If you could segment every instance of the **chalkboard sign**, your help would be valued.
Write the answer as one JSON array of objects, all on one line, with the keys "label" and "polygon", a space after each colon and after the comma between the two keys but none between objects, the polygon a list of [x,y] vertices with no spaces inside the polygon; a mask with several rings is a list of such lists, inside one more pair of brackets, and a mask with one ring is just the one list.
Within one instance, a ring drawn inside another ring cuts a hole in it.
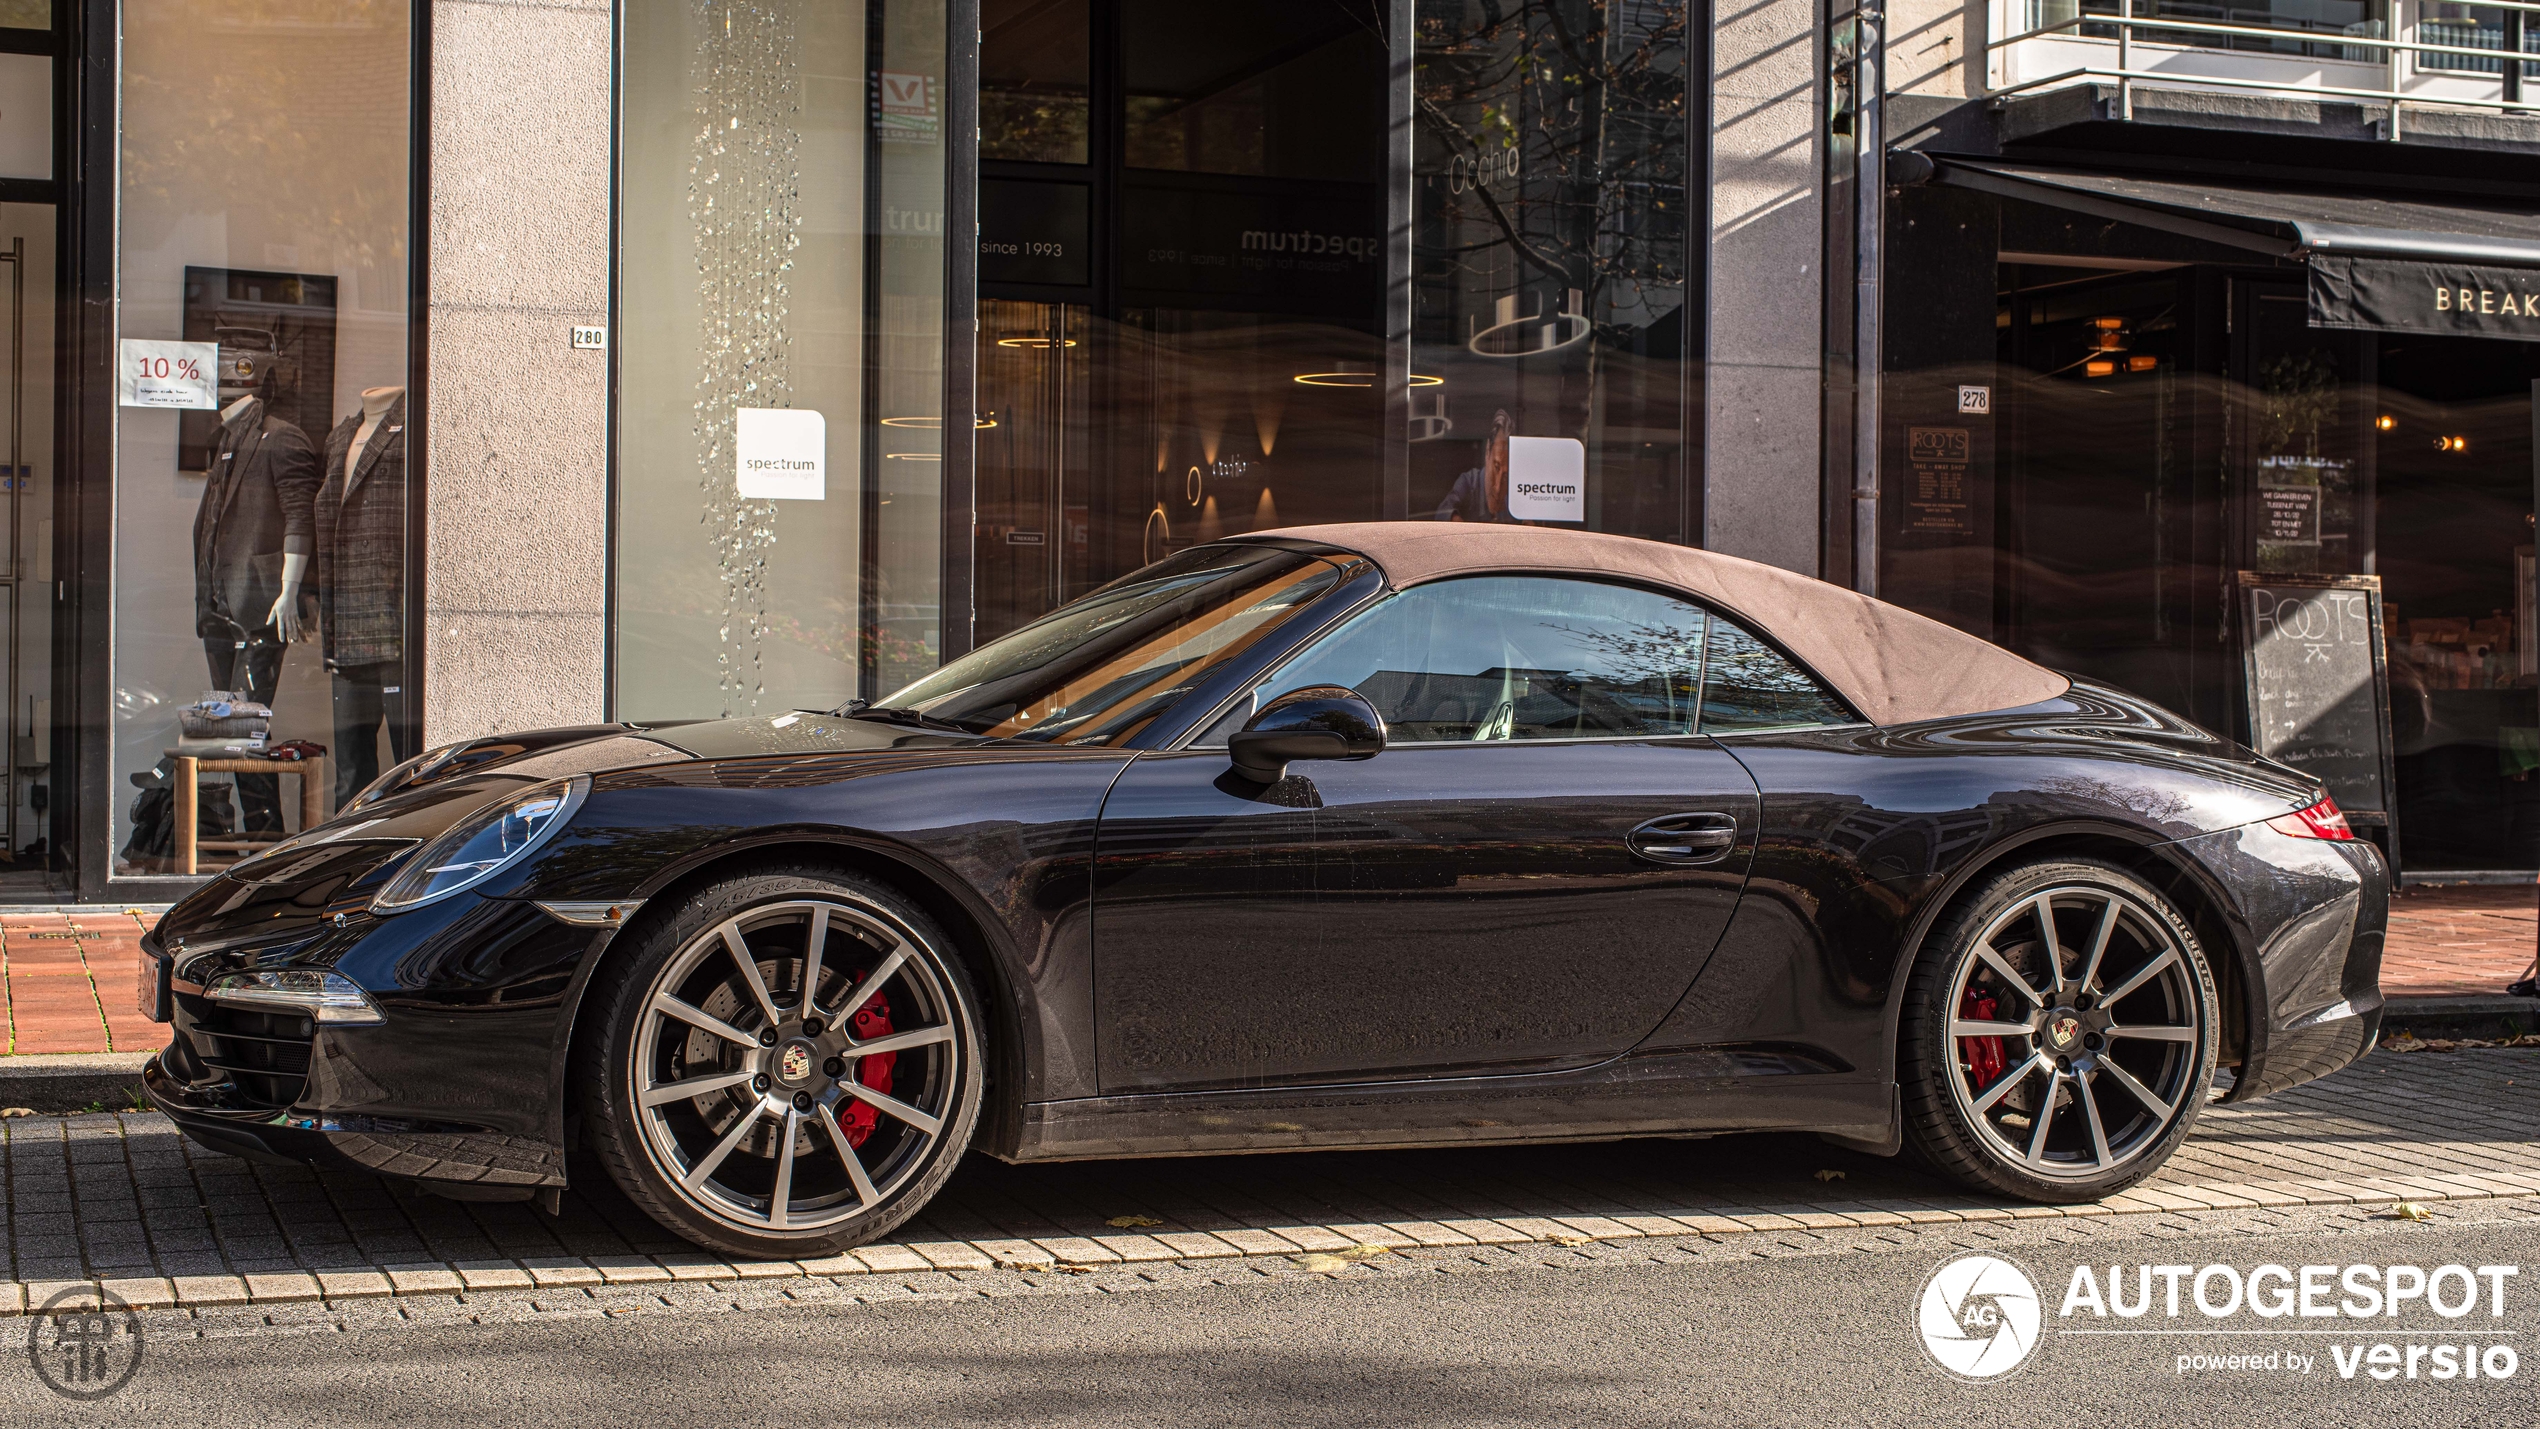
[{"label": "chalkboard sign", "polygon": [[2380,579],[2376,576],[2330,577],[2242,572],[2238,574],[2246,688],[2252,746],[2263,754],[2321,778],[2353,823],[2367,827],[2388,826],[2394,785]]}]

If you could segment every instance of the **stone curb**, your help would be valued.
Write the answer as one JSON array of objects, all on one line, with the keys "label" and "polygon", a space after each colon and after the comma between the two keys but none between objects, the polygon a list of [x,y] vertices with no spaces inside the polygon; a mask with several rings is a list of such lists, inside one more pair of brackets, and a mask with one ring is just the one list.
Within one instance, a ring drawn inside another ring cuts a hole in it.
[{"label": "stone curb", "polygon": [[24,1316],[61,1290],[98,1283],[137,1309],[210,1308],[628,1284],[721,1283],[788,1278],[831,1280],[863,1276],[997,1269],[1040,1274],[1083,1274],[1144,1262],[1288,1258],[1381,1245],[1388,1250],[1524,1244],[1575,1246],[1596,1242],[1684,1236],[1721,1237],[1805,1229],[1863,1228],[2235,1209],[2497,1200],[2540,1196],[2540,1175],[2489,1175],[2139,1187],[2095,1203],[2061,1206],[1989,1203],[1973,1199],[1843,1201],[1744,1208],[1736,1212],[1552,1217],[1255,1228],[948,1242],[884,1243],[807,1261],[725,1263],[702,1253],[391,1264],[289,1273],[0,1283],[0,1318]]},{"label": "stone curb", "polygon": [[0,1056],[0,1107],[25,1107],[40,1113],[78,1112],[99,1103],[110,1109],[129,1109],[132,1095],[141,1088],[141,1068],[158,1049],[131,1053],[23,1054]]},{"label": "stone curb", "polygon": [[2498,994],[2488,995],[2449,996],[2393,996],[2386,1001],[2382,1031],[2385,1040],[2403,1029],[2420,1038],[2490,1038],[2540,1033],[2540,1000]]}]

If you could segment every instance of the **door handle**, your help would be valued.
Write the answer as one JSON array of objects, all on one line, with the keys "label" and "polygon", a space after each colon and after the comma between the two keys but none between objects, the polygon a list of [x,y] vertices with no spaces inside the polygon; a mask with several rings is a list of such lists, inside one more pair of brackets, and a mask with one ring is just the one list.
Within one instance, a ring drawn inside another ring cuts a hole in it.
[{"label": "door handle", "polygon": [[1662,816],[1635,827],[1625,839],[1632,852],[1651,861],[1670,864],[1706,864],[1724,859],[1734,848],[1739,838],[1735,816],[1723,813],[1700,812]]}]

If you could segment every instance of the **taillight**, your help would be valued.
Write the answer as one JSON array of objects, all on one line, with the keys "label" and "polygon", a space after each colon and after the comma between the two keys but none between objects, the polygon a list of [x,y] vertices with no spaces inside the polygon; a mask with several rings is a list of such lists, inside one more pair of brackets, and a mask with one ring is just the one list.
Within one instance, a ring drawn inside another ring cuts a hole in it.
[{"label": "taillight", "polygon": [[2332,796],[2324,794],[2319,800],[2309,806],[2267,821],[2268,826],[2278,832],[2292,837],[2344,841],[2355,839],[2355,834]]}]

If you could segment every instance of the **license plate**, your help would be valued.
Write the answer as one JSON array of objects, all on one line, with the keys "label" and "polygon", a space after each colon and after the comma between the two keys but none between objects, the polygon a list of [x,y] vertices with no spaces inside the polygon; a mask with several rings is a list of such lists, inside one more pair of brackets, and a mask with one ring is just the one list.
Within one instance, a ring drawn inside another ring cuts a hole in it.
[{"label": "license plate", "polygon": [[171,1020],[171,961],[157,957],[145,950],[139,953],[140,962],[137,979],[138,1009],[143,1016],[153,1021],[166,1022]]}]

